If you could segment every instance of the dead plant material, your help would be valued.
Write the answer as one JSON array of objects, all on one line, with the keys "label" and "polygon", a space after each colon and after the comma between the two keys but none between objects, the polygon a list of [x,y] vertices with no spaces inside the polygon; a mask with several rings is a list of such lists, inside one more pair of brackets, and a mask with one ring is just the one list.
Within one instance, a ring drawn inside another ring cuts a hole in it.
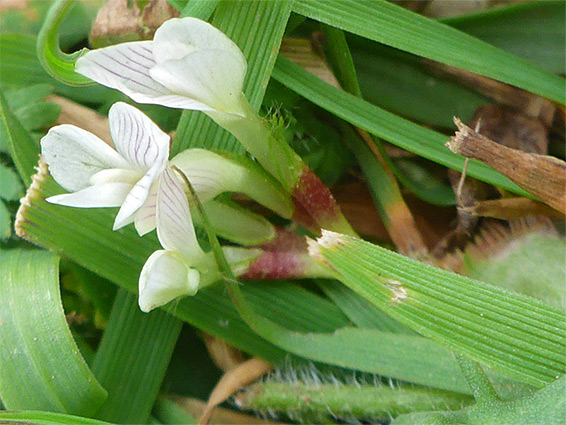
[{"label": "dead plant material", "polygon": [[461,122],[458,118],[453,118],[459,130],[446,145],[451,151],[464,157],[479,160],[494,168],[531,194],[562,213],[566,213],[566,163],[553,157],[525,152],[503,146],[478,133]]},{"label": "dead plant material", "polygon": [[503,220],[515,220],[531,216],[543,216],[555,219],[560,219],[564,220],[565,215],[547,205],[529,198],[523,197],[514,197],[492,200],[478,201],[467,207],[460,207],[461,210],[471,217],[488,217]]},{"label": "dead plant material", "polygon": [[[210,418],[209,425],[232,424],[251,425],[255,424],[260,425],[277,425],[278,423],[262,419],[220,407],[216,407]],[[194,417],[201,417],[206,407],[206,403],[197,399],[182,397],[171,397],[172,400],[182,409]]]},{"label": "dead plant material", "polygon": [[311,41],[307,39],[293,38],[289,38],[285,37],[282,41],[280,48],[280,53],[288,59],[295,63],[320,79],[337,88],[340,88],[339,82],[334,75],[322,56],[316,52]]},{"label": "dead plant material", "polygon": [[157,28],[167,20],[179,16],[179,12],[165,0],[151,0],[147,1],[135,0],[109,0],[102,9],[100,9],[97,16],[90,35],[90,41],[93,47],[102,47],[120,42],[135,41],[152,38]]},{"label": "dead plant material", "polygon": [[225,373],[215,387],[211,394],[204,410],[198,422],[200,425],[208,424],[215,407],[229,398],[237,390],[261,377],[272,369],[272,365],[259,358],[252,358],[241,364],[235,368]]},{"label": "dead plant material", "polygon": [[369,134],[365,131],[361,129],[357,129],[362,139],[374,155],[381,165],[395,189],[399,194],[400,201],[393,205],[384,206],[387,210],[387,215],[390,221],[389,225],[386,226],[391,238],[399,252],[410,257],[422,259],[427,258],[429,254],[428,249],[417,226],[413,215],[401,195],[401,192],[396,179],[392,171],[379,148]]},{"label": "dead plant material", "polygon": [[112,140],[109,128],[108,118],[91,109],[69,100],[63,97],[55,95],[52,95],[47,98],[47,101],[60,105],[62,109],[56,124],[71,124],[90,132],[98,137],[111,146],[114,146]]},{"label": "dead plant material", "polygon": [[225,341],[204,332],[204,341],[211,358],[216,366],[224,372],[226,372],[235,368],[240,364],[244,362],[244,358],[242,352],[236,348],[230,345]]}]

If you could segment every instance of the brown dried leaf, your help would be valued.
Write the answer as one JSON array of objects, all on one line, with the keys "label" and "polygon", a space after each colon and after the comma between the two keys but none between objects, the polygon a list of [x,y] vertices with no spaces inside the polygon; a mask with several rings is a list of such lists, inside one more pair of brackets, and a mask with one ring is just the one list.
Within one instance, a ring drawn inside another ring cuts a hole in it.
[{"label": "brown dried leaf", "polygon": [[216,366],[223,371],[226,372],[233,369],[243,362],[244,358],[240,350],[230,345],[225,341],[204,332],[204,339],[206,346],[211,358]]},{"label": "brown dried leaf", "polygon": [[446,145],[454,153],[484,162],[503,174],[524,189],[541,200],[562,213],[566,213],[566,163],[554,157],[524,152],[503,146],[480,134],[464,124],[457,117],[454,120],[459,130]]},{"label": "brown dried leaf", "polygon": [[274,367],[260,358],[253,358],[241,364],[235,368],[225,373],[212,392],[206,406],[198,422],[200,424],[208,424],[215,407],[226,400],[235,392],[242,387],[254,381],[270,371]]}]

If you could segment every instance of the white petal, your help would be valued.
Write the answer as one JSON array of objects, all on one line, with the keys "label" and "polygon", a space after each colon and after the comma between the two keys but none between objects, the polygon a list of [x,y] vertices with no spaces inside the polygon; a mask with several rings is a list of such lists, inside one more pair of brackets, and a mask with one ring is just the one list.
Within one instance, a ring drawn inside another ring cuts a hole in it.
[{"label": "white petal", "polygon": [[88,187],[74,193],[54,196],[47,198],[48,202],[61,205],[74,207],[85,208],[117,207],[121,205],[132,187],[130,184],[122,183],[108,183]]},{"label": "white petal", "polygon": [[90,51],[78,59],[75,66],[76,71],[105,86],[119,90],[139,103],[158,104],[174,108],[195,109],[200,109],[195,101],[187,99],[172,92],[153,79],[149,74],[149,69],[155,65],[152,50],[152,41],[122,43],[117,45]]},{"label": "white petal", "polygon": [[51,128],[48,133],[41,141],[42,154],[54,179],[64,188],[69,191],[76,191],[89,186],[91,176],[104,169],[111,168],[129,168],[128,163],[112,148],[96,136],[84,130],[72,125],[65,124]]},{"label": "white petal", "polygon": [[139,303],[140,309],[144,312],[148,312],[155,308],[165,304],[180,296],[193,295],[197,292],[200,278],[198,271],[190,267],[179,253],[170,251],[159,250],[153,253],[148,259],[141,272],[139,282]]},{"label": "white petal", "polygon": [[93,185],[109,183],[127,183],[134,186],[137,181],[144,175],[137,170],[127,169],[106,169],[100,171],[92,176],[91,176],[90,180],[90,184]]},{"label": "white petal", "polygon": [[188,54],[197,50],[209,50],[209,49],[226,51],[234,56],[239,56],[241,61],[245,63],[245,59],[238,46],[222,32],[207,22],[194,18],[188,17],[181,19],[171,19],[164,23],[156,32],[154,38],[154,57],[157,63],[162,63],[169,60],[174,60],[181,59]]},{"label": "white petal", "polygon": [[135,218],[134,215],[144,204],[148,198],[150,190],[154,182],[160,175],[165,164],[152,167],[131,189],[127,195],[121,207],[115,220],[113,230],[117,230],[133,222]]},{"label": "white petal", "polygon": [[244,116],[245,112],[240,104],[243,85],[246,69],[246,64],[240,57],[221,50],[200,50],[192,53],[179,60],[172,60],[155,65],[149,72],[153,78],[173,92],[195,100],[207,106],[209,110]]},{"label": "white petal", "polygon": [[152,121],[146,115],[136,108],[123,102],[118,102],[111,107],[109,113],[109,124],[112,137],[116,146],[116,150],[134,166],[146,171],[158,162],[162,164],[167,161],[169,154],[169,143],[170,137],[165,133]]},{"label": "white petal", "polygon": [[135,227],[139,235],[142,236],[154,230],[156,226],[156,211],[157,193],[159,186],[159,182],[154,182],[151,187],[147,198],[145,202],[135,215]]},{"label": "white petal", "polygon": [[250,160],[224,157],[210,151],[201,149],[189,149],[172,158],[171,163],[183,171],[197,192],[202,202],[206,202],[223,192],[238,192],[246,194],[257,202],[273,210],[283,217],[290,218],[293,212],[291,200],[280,185],[258,165]]},{"label": "white petal", "polygon": [[165,249],[180,252],[187,258],[193,260],[193,264],[197,263],[204,255],[198,243],[194,229],[187,198],[184,191],[182,182],[173,170],[168,168],[163,172],[160,182],[157,200],[156,216],[157,230],[158,237],[161,244]]}]

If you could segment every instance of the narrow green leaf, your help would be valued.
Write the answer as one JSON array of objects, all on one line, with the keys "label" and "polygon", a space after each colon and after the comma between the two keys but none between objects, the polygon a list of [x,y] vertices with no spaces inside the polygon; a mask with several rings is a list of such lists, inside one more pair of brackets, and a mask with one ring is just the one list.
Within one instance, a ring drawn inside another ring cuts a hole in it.
[{"label": "narrow green leaf", "polygon": [[[449,140],[446,136],[413,123],[329,85],[283,57],[279,57],[273,72],[273,77],[283,84],[317,105],[359,128],[363,129],[374,135],[402,148],[438,163],[457,170],[463,170],[464,159],[452,153],[443,145]],[[522,195],[528,195],[524,191],[499,173],[482,163],[471,160],[468,169],[468,175]]]},{"label": "narrow green leaf", "polygon": [[94,83],[88,78],[75,72],[75,62],[86,50],[86,49],[70,54],[66,54],[61,51],[59,44],[59,28],[63,20],[74,4],[74,0],[57,0],[49,11],[37,38],[37,55],[42,66],[51,76],[57,80],[69,85],[78,86],[92,85]]},{"label": "narrow green leaf", "polygon": [[12,234],[12,219],[11,214],[3,200],[0,200],[0,241],[4,241],[10,238]]},{"label": "narrow green leaf", "polygon": [[[251,2],[243,0],[237,1],[221,2],[215,12],[213,25],[221,30],[239,46],[246,58],[248,66],[244,87],[244,92],[254,109],[258,111],[270,77],[288,18],[290,14],[291,2],[286,0]],[[244,149],[237,140],[226,131],[220,128],[209,118],[200,112],[190,111],[184,111],[178,127],[172,147],[172,155],[191,147],[198,147],[222,150],[229,152],[243,153]]]},{"label": "narrow green leaf", "polygon": [[190,425],[197,424],[197,420],[171,400],[161,398],[156,401],[153,411],[153,413],[160,422],[164,424],[183,424]]},{"label": "narrow green leaf", "polygon": [[182,10],[180,15],[183,17],[193,17],[198,18],[204,20],[208,20],[211,16],[221,0],[190,0]]},{"label": "narrow green leaf", "polygon": [[456,28],[506,51],[522,58],[550,72],[563,75],[566,71],[566,27],[564,23],[566,19],[566,9],[561,1],[539,1],[514,4],[504,7],[493,8],[476,14],[443,19],[442,22]]},{"label": "narrow green leaf", "polygon": [[92,366],[92,371],[98,380],[108,392],[108,398],[96,414],[97,418],[111,422],[127,424],[132,423],[145,423],[148,419],[181,329],[182,322],[161,310],[146,314],[141,312],[137,303],[137,296],[121,288],[116,298],[109,321]]},{"label": "narrow green leaf", "polygon": [[524,89],[564,104],[566,100],[566,84],[564,79],[553,75],[521,59],[449,26],[417,14],[391,3],[384,1],[354,1],[296,0],[293,5],[293,11],[311,18],[353,33],[429,59],[484,75]]},{"label": "narrow green leaf", "polygon": [[540,387],[565,373],[564,353],[566,349],[566,312],[533,299],[421,263],[361,240],[327,231],[317,242],[310,241],[311,254],[335,272],[338,279],[388,314],[421,334],[487,365],[515,379]]},{"label": "narrow green leaf", "polygon": [[68,328],[62,307],[58,282],[58,257],[52,253],[37,251],[9,250],[0,252],[0,291],[2,295],[0,299],[0,395],[5,407],[9,409],[34,409],[88,416],[93,414],[107,396],[82,358]]},{"label": "narrow green leaf", "polygon": [[38,161],[39,148],[20,122],[14,115],[7,103],[1,89],[0,91],[0,139],[2,139],[0,145],[8,147],[11,156],[22,179],[27,186],[31,183],[31,177],[34,173],[34,168]]},{"label": "narrow green leaf", "polygon": [[7,424],[38,425],[67,425],[71,424],[78,425],[111,425],[111,424],[93,419],[88,418],[57,413],[37,411],[0,411],[0,424]]},{"label": "narrow green leaf", "polygon": [[[373,373],[377,373],[443,389],[469,393],[469,388],[451,353],[444,348],[420,337],[349,328],[333,333],[338,329],[347,326],[348,322],[331,303],[288,282],[254,283],[246,282],[242,289],[251,308],[275,326],[285,329],[285,334],[270,333],[273,342],[284,349],[278,348],[251,330],[239,315],[221,285],[206,288],[193,297],[182,298],[176,305],[165,307],[166,311],[202,330],[216,336],[249,353],[279,365],[288,355],[286,350],[314,360]],[[61,192],[50,177],[40,175],[36,179],[19,212],[17,226],[18,234],[32,242],[64,254],[74,261],[129,290],[135,292],[139,273],[147,257],[159,246],[155,236],[150,235],[140,239],[134,229],[129,227],[116,232],[111,230],[115,212],[110,210],[89,210],[68,208],[46,203],[44,198]],[[66,226],[56,226],[63,221]],[[422,364],[430,365],[427,370]]]}]

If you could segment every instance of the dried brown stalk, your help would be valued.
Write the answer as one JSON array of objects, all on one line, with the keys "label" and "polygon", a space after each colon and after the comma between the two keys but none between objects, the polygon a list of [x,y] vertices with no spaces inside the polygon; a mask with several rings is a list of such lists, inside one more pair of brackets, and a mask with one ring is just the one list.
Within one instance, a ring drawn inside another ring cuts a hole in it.
[{"label": "dried brown stalk", "polygon": [[455,118],[454,120],[459,130],[446,145],[451,151],[464,157],[479,160],[494,168],[531,194],[562,213],[566,213],[566,163],[553,157],[525,152],[503,146],[478,133]]}]

